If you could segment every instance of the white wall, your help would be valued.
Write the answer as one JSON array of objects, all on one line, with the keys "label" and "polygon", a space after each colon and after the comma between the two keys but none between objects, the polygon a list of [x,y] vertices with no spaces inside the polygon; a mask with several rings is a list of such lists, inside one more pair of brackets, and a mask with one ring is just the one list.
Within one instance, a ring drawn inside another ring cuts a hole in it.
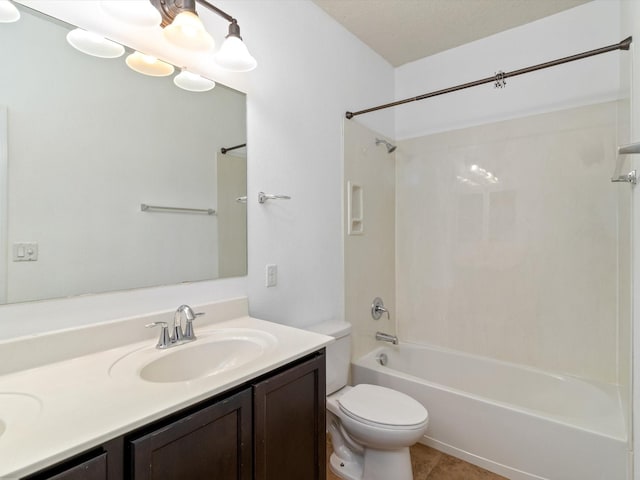
[{"label": "white wall", "polygon": [[[220,7],[233,12],[240,22],[243,36],[260,64],[251,74],[248,101],[248,188],[249,286],[250,312],[257,317],[298,326],[343,316],[344,278],[342,244],[342,187],[343,163],[342,126],[345,111],[391,99],[393,89],[393,68],[309,1],[264,1],[220,2]],[[389,112],[371,116],[366,121],[374,129],[387,134],[392,133],[393,115]],[[278,264],[278,287],[265,288],[265,264]],[[292,196],[292,200],[276,200],[259,206],[255,199],[258,191]]]},{"label": "white wall", "polygon": [[[396,71],[396,98],[402,99],[492,76],[499,71],[507,72],[620,42],[624,37],[619,28],[620,2],[613,0],[596,0],[557,14],[399,67]],[[442,96],[415,102],[395,108],[396,122],[396,139],[410,138],[422,135],[591,103],[597,103],[617,98],[619,87],[618,57],[627,53],[609,53],[603,55],[508,79],[506,88],[496,90],[491,83]]]}]

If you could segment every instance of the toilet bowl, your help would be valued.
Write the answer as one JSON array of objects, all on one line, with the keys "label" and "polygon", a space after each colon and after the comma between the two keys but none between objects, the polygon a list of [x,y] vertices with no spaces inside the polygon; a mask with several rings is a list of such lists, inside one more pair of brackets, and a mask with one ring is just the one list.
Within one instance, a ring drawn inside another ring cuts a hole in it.
[{"label": "toilet bowl", "polygon": [[347,386],[327,398],[327,403],[329,430],[334,447],[334,452],[330,459],[330,468],[338,477],[350,480],[409,480],[413,479],[409,447],[423,437],[428,425],[428,412],[419,402],[404,394],[387,388],[374,385],[361,384],[354,387]]},{"label": "toilet bowl", "polygon": [[334,451],[329,461],[330,469],[339,477],[346,480],[413,480],[409,447],[422,438],[428,426],[428,413],[424,406],[406,394],[381,386],[365,384],[346,386],[350,364],[350,324],[343,321],[330,321],[310,326],[310,330],[335,337],[336,341],[326,347],[327,404],[327,429],[331,437]]}]

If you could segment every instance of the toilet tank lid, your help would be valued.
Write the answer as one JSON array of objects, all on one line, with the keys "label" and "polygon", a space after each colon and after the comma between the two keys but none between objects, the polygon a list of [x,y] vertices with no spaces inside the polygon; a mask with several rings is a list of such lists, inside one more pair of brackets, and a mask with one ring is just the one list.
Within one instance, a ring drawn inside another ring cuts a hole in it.
[{"label": "toilet tank lid", "polygon": [[343,320],[329,320],[310,325],[304,328],[310,331],[334,337],[335,338],[340,338],[350,334],[351,330],[351,324]]}]

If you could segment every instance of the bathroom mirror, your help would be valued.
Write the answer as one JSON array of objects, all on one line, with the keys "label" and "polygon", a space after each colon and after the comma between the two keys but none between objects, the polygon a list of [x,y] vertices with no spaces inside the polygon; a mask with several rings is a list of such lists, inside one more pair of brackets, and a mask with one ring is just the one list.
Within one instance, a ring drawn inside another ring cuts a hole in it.
[{"label": "bathroom mirror", "polygon": [[[0,263],[0,303],[12,303],[246,275],[246,204],[235,200],[246,195],[246,159],[244,147],[222,155],[220,149],[246,143],[246,95],[219,84],[210,92],[196,93],[182,90],[173,85],[173,76],[158,78],[144,76],[129,69],[122,58],[106,59],[88,56],[70,47],[65,36],[72,27],[21,6],[22,18],[16,23],[0,24],[0,57],[4,66],[0,81]],[[205,212],[142,210],[141,204],[200,210]]]}]

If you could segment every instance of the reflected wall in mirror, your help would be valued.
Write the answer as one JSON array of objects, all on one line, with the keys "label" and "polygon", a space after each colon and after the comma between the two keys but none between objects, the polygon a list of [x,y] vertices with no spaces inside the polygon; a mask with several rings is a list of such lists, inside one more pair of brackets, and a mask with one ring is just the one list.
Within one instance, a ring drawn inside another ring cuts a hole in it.
[{"label": "reflected wall in mirror", "polygon": [[[122,58],[110,60],[87,56],[68,46],[65,37],[71,27],[21,7],[22,19],[14,24],[0,24],[0,57],[6,70],[0,77],[0,242],[4,255],[0,255],[0,304],[212,279],[227,276],[246,275],[246,205],[234,200],[246,194],[246,160],[243,148],[221,155],[220,148],[246,143],[246,95],[220,85],[205,93],[188,92],[175,87],[171,77],[159,78],[145,77],[127,68]],[[217,214],[141,212],[141,203],[173,207],[215,209]],[[37,243],[38,261],[14,261],[19,245]]]}]

